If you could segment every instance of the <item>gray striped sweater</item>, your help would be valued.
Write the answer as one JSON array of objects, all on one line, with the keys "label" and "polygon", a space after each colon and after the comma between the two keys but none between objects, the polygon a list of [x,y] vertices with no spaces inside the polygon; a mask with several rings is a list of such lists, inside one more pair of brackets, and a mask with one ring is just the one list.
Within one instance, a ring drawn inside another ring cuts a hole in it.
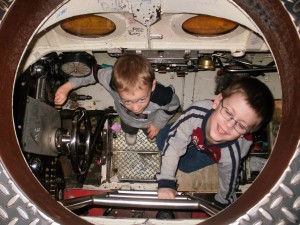
[{"label": "gray striped sweater", "polygon": [[237,185],[241,160],[247,153],[252,143],[252,135],[246,135],[235,140],[214,145],[205,145],[205,129],[207,121],[213,111],[212,106],[212,101],[208,100],[204,100],[195,103],[185,110],[181,116],[171,128],[163,150],[162,162],[160,174],[157,174],[158,188],[171,188],[176,189],[176,180],[175,175],[178,164],[179,158],[186,153],[187,147],[191,143],[196,146],[198,150],[206,153],[217,163],[219,180],[218,192],[215,196],[215,200],[223,204],[231,204],[236,198],[235,190]]},{"label": "gray striped sweater", "polygon": [[174,89],[171,85],[167,87],[164,86],[159,83],[157,83],[154,91],[152,92],[149,105],[147,107],[144,111],[143,114],[138,116],[126,109],[121,103],[119,95],[114,88],[111,81],[112,75],[112,68],[104,68],[99,70],[96,76],[91,75],[86,77],[82,77],[78,78],[74,77],[69,79],[69,81],[74,89],[83,86],[94,84],[98,82],[108,91],[114,100],[115,108],[118,114],[124,123],[132,127],[139,128],[146,128],[148,123],[152,123],[155,127],[160,128],[164,127],[165,125],[171,118],[176,112],[180,104],[178,96],[175,93]]}]

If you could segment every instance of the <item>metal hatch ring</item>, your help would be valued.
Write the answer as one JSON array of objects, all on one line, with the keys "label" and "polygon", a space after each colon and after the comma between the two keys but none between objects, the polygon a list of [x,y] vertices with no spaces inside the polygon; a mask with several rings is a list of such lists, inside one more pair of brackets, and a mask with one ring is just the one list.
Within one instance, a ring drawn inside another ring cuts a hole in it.
[{"label": "metal hatch ring", "polygon": [[[281,79],[283,98],[283,108],[281,125],[273,151],[264,169],[248,191],[232,205],[217,215],[200,224],[228,224],[232,223],[239,224],[274,224],[279,221],[288,221],[287,223],[299,223],[299,204],[299,149],[298,145],[300,129],[300,111],[298,105],[300,97],[300,79],[298,67],[300,60],[299,54],[300,50],[299,34],[294,23],[284,7],[284,1],[254,0],[231,0],[235,4],[247,13],[262,32],[274,56]],[[1,195],[0,218],[8,221],[21,219],[29,223],[33,221],[43,224],[51,224],[55,223],[84,225],[90,223],[75,215],[54,200],[39,183],[34,177],[23,157],[16,138],[12,116],[12,93],[16,71],[27,44],[41,22],[52,13],[63,3],[59,0],[46,1],[25,0],[15,0],[6,13],[0,28],[0,69],[1,73],[0,80],[1,107],[0,114],[0,154],[1,158],[0,171],[0,191]]]}]

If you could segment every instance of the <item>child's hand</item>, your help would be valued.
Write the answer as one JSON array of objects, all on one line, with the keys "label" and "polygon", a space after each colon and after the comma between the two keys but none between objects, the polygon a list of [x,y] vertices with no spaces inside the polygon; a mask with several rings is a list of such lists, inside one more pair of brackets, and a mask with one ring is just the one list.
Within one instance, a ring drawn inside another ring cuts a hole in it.
[{"label": "child's hand", "polygon": [[148,134],[147,138],[151,140],[155,138],[157,135],[160,129],[161,128],[158,128],[154,127],[150,122],[147,126],[147,130]]},{"label": "child's hand", "polygon": [[158,194],[158,198],[161,199],[175,199],[176,194],[177,194],[176,190],[175,190],[171,188],[159,188],[157,192]]},{"label": "child's hand", "polygon": [[54,101],[55,105],[62,105],[66,100],[69,92],[73,89],[71,84],[68,82],[64,84],[58,88],[55,94],[55,98]]}]

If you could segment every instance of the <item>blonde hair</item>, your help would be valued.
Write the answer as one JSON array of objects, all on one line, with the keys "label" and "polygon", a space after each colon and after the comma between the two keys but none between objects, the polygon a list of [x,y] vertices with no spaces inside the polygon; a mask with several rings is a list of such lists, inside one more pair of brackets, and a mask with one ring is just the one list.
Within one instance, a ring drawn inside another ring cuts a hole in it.
[{"label": "blonde hair", "polygon": [[155,80],[155,76],[153,68],[149,62],[144,56],[140,55],[132,54],[127,54],[129,55],[124,55],[119,58],[116,62],[114,66],[112,78],[112,82],[114,87],[117,91],[130,91],[133,87],[137,87],[141,88],[141,86],[145,85],[152,89],[153,80]]}]

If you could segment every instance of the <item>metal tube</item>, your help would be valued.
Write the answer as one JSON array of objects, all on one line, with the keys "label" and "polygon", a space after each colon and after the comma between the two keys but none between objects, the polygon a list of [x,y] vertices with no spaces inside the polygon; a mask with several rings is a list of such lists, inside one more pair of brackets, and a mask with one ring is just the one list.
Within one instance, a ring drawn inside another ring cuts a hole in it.
[{"label": "metal tube", "polygon": [[96,205],[100,205],[105,204],[112,207],[118,207],[135,208],[133,207],[140,208],[147,208],[162,209],[191,210],[195,210],[199,209],[199,206],[198,201],[194,200],[195,201],[171,200],[156,199],[134,198],[136,199],[128,198],[117,198],[113,197],[105,198],[99,198],[95,197],[94,201]]},{"label": "metal tube", "polygon": [[[200,199],[187,200],[187,197],[180,199],[180,197],[184,197],[178,195],[179,199],[165,200],[166,199],[155,199],[154,196],[148,196],[138,197],[138,195],[134,195],[132,194],[128,196],[124,194],[113,193],[109,194],[93,195],[76,198],[69,199],[60,201],[64,206],[70,210],[74,210],[82,208],[88,206],[101,206],[105,207],[126,208],[132,208],[155,209],[182,210],[202,210],[211,216],[213,216],[221,210],[214,205],[204,200]],[[116,197],[110,197],[114,195]]]},{"label": "metal tube", "polygon": [[277,70],[277,68],[275,67],[260,67],[262,68],[257,68],[241,69],[232,69],[224,68],[225,73],[226,72],[235,73],[243,73],[250,72],[248,73],[255,72],[276,72]]},{"label": "metal tube", "polygon": [[66,207],[71,210],[75,210],[87,206],[93,206],[91,205],[98,206],[114,207],[129,208],[147,208],[147,209],[151,208],[160,209],[193,210],[199,210],[199,205],[197,200],[187,200],[189,201],[181,200],[174,200],[152,199],[138,198],[132,199],[134,198],[129,198],[109,197],[101,195],[90,195],[92,196],[87,196],[65,200],[62,200],[61,203]]},{"label": "metal tube", "polygon": [[157,191],[152,191],[136,190],[135,191],[129,190],[117,190],[116,189],[117,193],[128,194],[139,194],[143,195],[141,194],[150,195],[157,195]]},{"label": "metal tube", "polygon": [[[132,194],[147,195],[157,195],[157,191],[153,191],[141,190],[115,190],[117,191],[113,193],[126,194]],[[182,192],[177,192],[177,195],[182,195]]]},{"label": "metal tube", "polygon": [[[108,193],[108,197],[121,198],[137,198],[142,199],[140,198],[145,199],[158,199],[157,194],[149,195],[141,194],[143,195],[139,194],[130,194],[114,193]],[[186,196],[176,196],[175,199],[178,200],[188,200],[188,197]]]}]

